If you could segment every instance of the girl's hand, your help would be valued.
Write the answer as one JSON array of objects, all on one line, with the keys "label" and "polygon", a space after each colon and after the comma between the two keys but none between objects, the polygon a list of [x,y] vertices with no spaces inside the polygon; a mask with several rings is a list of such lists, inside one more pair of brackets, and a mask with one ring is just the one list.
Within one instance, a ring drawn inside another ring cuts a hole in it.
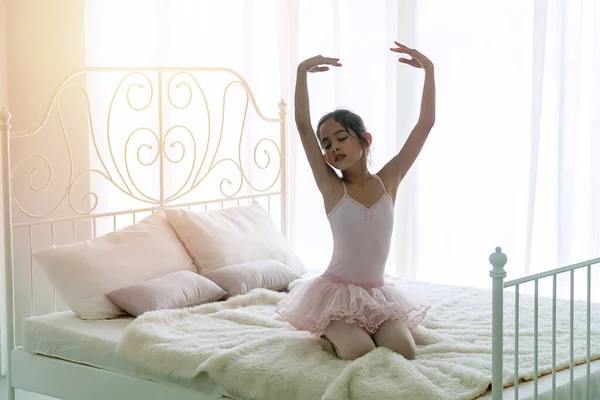
[{"label": "girl's hand", "polygon": [[403,57],[399,58],[399,62],[412,66],[416,68],[428,69],[433,67],[433,63],[425,56],[415,49],[411,49],[406,46],[394,41],[397,46],[396,48],[390,48],[391,51],[407,55],[411,57],[410,59]]},{"label": "girl's hand", "polygon": [[299,68],[305,71],[310,72],[321,72],[329,70],[328,65],[339,67],[343,66],[339,62],[339,58],[335,58],[325,57],[319,55],[308,59],[299,64]]}]

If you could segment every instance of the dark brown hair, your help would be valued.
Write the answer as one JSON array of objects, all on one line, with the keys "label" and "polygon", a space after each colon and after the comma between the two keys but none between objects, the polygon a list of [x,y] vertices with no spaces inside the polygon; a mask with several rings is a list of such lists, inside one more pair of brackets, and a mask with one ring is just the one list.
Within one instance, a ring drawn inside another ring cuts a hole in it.
[{"label": "dark brown hair", "polygon": [[321,117],[318,123],[316,133],[317,139],[321,142],[320,130],[322,125],[329,119],[333,119],[339,123],[345,130],[352,130],[356,135],[359,141],[362,145],[369,146],[367,149],[367,156],[370,156],[370,145],[365,136],[367,130],[361,117],[351,111],[344,109],[338,109],[328,113]]}]

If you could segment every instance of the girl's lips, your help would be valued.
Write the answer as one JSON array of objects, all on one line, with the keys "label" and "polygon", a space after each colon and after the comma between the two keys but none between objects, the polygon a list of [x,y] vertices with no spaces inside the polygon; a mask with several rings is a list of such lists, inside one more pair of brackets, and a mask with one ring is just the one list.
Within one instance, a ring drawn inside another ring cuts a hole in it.
[{"label": "girl's lips", "polygon": [[346,155],[337,155],[335,158],[335,160],[336,162],[346,157],[344,156]]}]

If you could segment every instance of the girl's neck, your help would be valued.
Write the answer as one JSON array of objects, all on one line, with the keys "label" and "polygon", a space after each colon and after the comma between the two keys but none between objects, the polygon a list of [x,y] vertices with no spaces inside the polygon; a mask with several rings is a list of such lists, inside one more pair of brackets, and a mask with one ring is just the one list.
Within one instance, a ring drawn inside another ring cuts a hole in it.
[{"label": "girl's neck", "polygon": [[373,175],[367,170],[366,165],[358,165],[354,168],[352,167],[342,172],[344,182],[351,185],[356,186],[362,186],[362,187],[366,186],[367,182]]}]

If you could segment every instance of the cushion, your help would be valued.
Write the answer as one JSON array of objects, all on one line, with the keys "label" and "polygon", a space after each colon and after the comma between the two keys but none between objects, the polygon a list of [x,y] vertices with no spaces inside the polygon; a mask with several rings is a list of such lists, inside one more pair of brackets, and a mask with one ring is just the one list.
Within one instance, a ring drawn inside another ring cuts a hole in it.
[{"label": "cushion", "polygon": [[268,259],[279,261],[301,274],[307,272],[307,270],[264,208],[258,202],[250,206],[240,206],[211,211],[198,212],[181,209],[165,210],[169,221],[191,257],[200,275],[226,266]]},{"label": "cushion", "polygon": [[301,277],[296,271],[276,260],[262,260],[223,267],[206,273],[202,276],[211,280],[221,288],[226,291],[229,297],[246,293],[255,288],[263,288],[278,291],[285,290],[291,282]]},{"label": "cushion", "polygon": [[124,310],[136,317],[148,311],[189,307],[219,300],[228,294],[216,284],[194,272],[183,270],[145,281],[136,283],[120,289],[107,293],[108,298]]},{"label": "cushion", "polygon": [[163,213],[158,213],[144,219],[138,223],[117,231],[83,242],[48,247],[33,253],[34,262],[43,272],[67,306],[83,319],[106,319],[113,318],[126,313],[106,297],[105,293],[143,281],[181,270],[196,271],[191,259],[178,239]]}]

